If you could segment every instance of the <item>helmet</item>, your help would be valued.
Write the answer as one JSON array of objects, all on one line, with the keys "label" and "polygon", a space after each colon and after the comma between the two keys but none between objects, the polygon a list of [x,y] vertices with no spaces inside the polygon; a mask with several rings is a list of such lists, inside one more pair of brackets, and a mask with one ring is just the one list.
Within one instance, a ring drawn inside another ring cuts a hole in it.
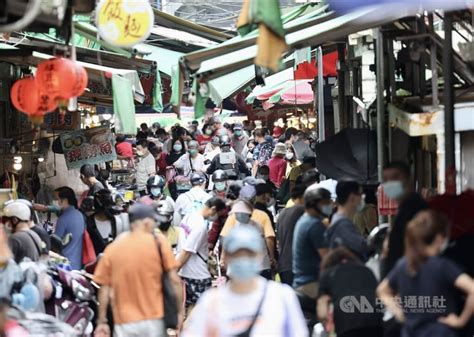
[{"label": "helmet", "polygon": [[207,178],[205,174],[200,172],[196,172],[192,174],[190,179],[191,183],[193,186],[200,185],[204,184],[207,180]]},{"label": "helmet", "polygon": [[212,145],[217,146],[220,144],[220,140],[219,136],[214,136],[213,138],[212,136],[211,143]]},{"label": "helmet", "polygon": [[158,203],[157,212],[158,215],[169,218],[167,221],[170,221],[174,213],[174,208],[172,204],[166,201],[162,201]]},{"label": "helmet", "polygon": [[109,209],[110,208],[114,205],[112,194],[109,190],[104,189],[99,191],[94,194],[94,198],[93,205],[94,203],[94,208],[96,211]]},{"label": "helmet", "polygon": [[29,221],[31,218],[31,214],[32,214],[30,206],[27,205],[24,201],[16,200],[6,204],[3,210],[4,216],[9,218],[14,217],[18,218],[21,221]]},{"label": "helmet", "polygon": [[194,148],[192,149],[197,149],[199,148],[199,144],[198,142],[194,140],[190,140],[188,143],[188,149]]},{"label": "helmet", "polygon": [[220,138],[219,145],[222,147],[226,146],[230,146],[231,145],[231,141],[229,136],[227,135],[221,135]]},{"label": "helmet", "polygon": [[158,175],[154,175],[156,176],[151,176],[147,181],[147,187],[150,191],[151,188],[157,187],[163,189],[165,185],[165,180],[162,176]]},{"label": "helmet", "polygon": [[216,170],[212,175],[212,180],[213,182],[220,181],[224,181],[228,179],[228,177],[225,171],[221,170]]},{"label": "helmet", "polygon": [[313,188],[310,187],[305,191],[304,196],[305,205],[316,206],[317,203],[323,200],[330,201],[331,199],[331,193],[327,190],[325,188],[321,188],[317,187]]}]

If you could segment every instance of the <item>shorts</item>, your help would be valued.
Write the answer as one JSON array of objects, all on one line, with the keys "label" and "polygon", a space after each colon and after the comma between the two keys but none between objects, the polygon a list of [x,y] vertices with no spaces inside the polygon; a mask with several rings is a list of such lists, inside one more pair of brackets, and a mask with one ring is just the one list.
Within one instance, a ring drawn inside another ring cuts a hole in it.
[{"label": "shorts", "polygon": [[134,322],[117,325],[115,325],[114,330],[114,337],[140,337],[144,336],[151,337],[163,337],[167,336],[163,320],[145,320],[143,321]]},{"label": "shorts", "polygon": [[212,278],[205,279],[199,280],[201,279],[193,279],[181,277],[186,286],[186,307],[188,307],[196,304],[202,294],[212,286]]}]

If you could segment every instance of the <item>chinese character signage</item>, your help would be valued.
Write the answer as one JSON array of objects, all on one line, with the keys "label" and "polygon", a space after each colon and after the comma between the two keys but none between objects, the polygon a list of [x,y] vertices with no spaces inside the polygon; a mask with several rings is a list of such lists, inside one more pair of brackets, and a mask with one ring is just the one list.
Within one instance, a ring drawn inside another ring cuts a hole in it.
[{"label": "chinese character signage", "polygon": [[148,0],[101,0],[96,9],[96,22],[99,34],[105,41],[113,45],[121,47],[131,47],[145,40],[149,36],[154,23],[154,14],[151,6]]},{"label": "chinese character signage", "polygon": [[65,133],[60,136],[61,142],[65,157],[68,169],[74,169],[79,168],[84,164],[95,164],[113,160],[116,159],[116,155],[113,135],[110,129],[105,127],[92,128],[94,129],[81,130]]},{"label": "chinese character signage", "polygon": [[80,127],[80,111],[75,111],[73,112],[69,112],[65,113],[55,112],[49,113],[44,116],[44,128],[48,130],[74,130]]}]

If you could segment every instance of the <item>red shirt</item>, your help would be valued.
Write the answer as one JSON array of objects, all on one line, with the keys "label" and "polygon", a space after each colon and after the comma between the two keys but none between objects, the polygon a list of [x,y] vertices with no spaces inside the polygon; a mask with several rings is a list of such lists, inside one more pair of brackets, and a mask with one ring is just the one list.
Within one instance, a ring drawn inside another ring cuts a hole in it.
[{"label": "red shirt", "polygon": [[116,151],[118,156],[122,156],[130,158],[133,158],[133,153],[132,144],[129,143],[125,141],[117,144],[116,145]]},{"label": "red shirt", "polygon": [[287,166],[287,161],[283,158],[277,156],[273,156],[268,162],[269,170],[269,178],[278,188],[285,177]]},{"label": "red shirt", "polygon": [[168,166],[166,161],[167,157],[167,153],[163,152],[160,155],[159,159],[156,160],[156,170],[159,176],[165,177],[166,175],[166,170],[167,166]]},{"label": "red shirt", "polygon": [[200,146],[205,146],[211,141],[212,137],[213,136],[203,135],[198,135],[196,138],[196,139]]}]

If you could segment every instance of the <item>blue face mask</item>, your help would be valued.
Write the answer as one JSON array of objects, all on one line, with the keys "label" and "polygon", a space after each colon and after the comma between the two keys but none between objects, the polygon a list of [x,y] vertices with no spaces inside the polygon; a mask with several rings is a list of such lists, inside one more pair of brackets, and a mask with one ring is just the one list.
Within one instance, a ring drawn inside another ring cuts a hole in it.
[{"label": "blue face mask", "polygon": [[235,213],[235,217],[237,221],[238,222],[242,224],[248,224],[250,222],[251,214],[243,213]]},{"label": "blue face mask", "polygon": [[173,145],[173,150],[176,152],[181,152],[182,150],[182,145],[180,144],[177,144]]},{"label": "blue face mask", "polygon": [[242,131],[239,130],[235,130],[234,133],[235,136],[238,137],[242,136]]},{"label": "blue face mask", "polygon": [[320,211],[323,215],[328,216],[330,216],[333,210],[333,206],[330,204],[328,205],[322,205]]},{"label": "blue face mask", "polygon": [[248,281],[252,279],[258,275],[261,269],[261,267],[258,258],[246,257],[235,258],[230,260],[228,264],[228,269],[227,274],[232,280],[239,281]]},{"label": "blue face mask", "polygon": [[190,155],[193,156],[197,155],[198,154],[198,150],[194,149],[190,149],[189,152]]},{"label": "blue face mask", "polygon": [[161,192],[161,188],[157,187],[159,188],[151,188],[151,191],[150,191],[152,195],[152,196],[157,197],[161,196],[162,190]]},{"label": "blue face mask", "polygon": [[215,182],[215,189],[220,192],[224,191],[226,188],[226,183],[224,182]]},{"label": "blue face mask", "polygon": [[402,197],[404,193],[404,189],[403,185],[401,181],[390,181],[383,184],[383,189],[384,193],[388,196],[388,198],[396,200]]}]

